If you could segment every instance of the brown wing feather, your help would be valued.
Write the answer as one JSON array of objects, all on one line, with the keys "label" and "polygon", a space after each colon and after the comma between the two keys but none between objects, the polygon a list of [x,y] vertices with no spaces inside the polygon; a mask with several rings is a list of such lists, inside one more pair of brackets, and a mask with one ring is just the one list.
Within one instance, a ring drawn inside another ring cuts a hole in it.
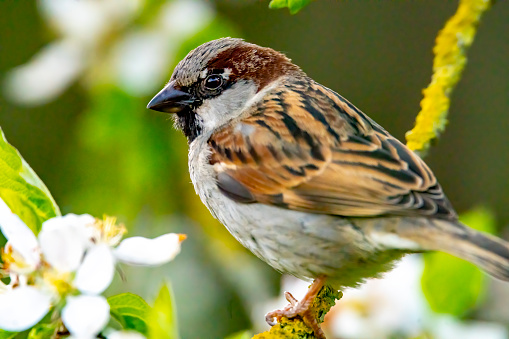
[{"label": "brown wing feather", "polygon": [[314,82],[300,81],[268,94],[245,118],[225,127],[211,136],[209,143],[212,149],[211,162],[218,174],[218,184],[221,190],[231,198],[241,202],[257,202],[276,205],[290,209],[344,216],[373,216],[390,214],[431,216],[455,220],[456,215],[433,174],[426,164],[415,154],[338,94]]}]

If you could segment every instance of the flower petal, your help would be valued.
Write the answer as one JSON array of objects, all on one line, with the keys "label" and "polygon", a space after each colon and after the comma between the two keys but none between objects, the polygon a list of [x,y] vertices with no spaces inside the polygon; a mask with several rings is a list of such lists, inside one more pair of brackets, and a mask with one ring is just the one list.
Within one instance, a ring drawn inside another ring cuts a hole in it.
[{"label": "flower petal", "polygon": [[71,335],[79,338],[96,337],[99,332],[105,327],[109,320],[109,305],[104,297],[98,296],[79,295],[74,297],[72,296],[68,297],[66,306],[63,308],[61,316],[64,324],[71,334]]},{"label": "flower petal", "polygon": [[73,227],[45,228],[43,228],[39,234],[39,242],[45,260],[53,267],[59,271],[64,272],[70,272],[76,270],[80,264],[84,253],[86,240],[79,231]]},{"label": "flower petal", "polygon": [[21,287],[15,288],[5,293],[0,294],[0,328],[7,331],[18,332],[23,331],[37,324],[48,312],[51,304],[51,297],[35,288],[30,286],[25,286]]},{"label": "flower petal", "polygon": [[95,218],[88,214],[77,215],[73,213],[70,213],[65,215],[52,218],[44,222],[42,228],[49,228],[75,225],[79,225],[86,226],[95,222]]},{"label": "flower petal", "polygon": [[53,218],[52,218],[44,222],[42,226],[42,230],[47,231],[56,229],[67,228],[71,227],[75,228],[76,232],[80,233],[83,238],[88,240],[93,234],[93,228],[89,226],[95,223],[95,218],[88,214],[78,215],[71,213]]},{"label": "flower petal", "polygon": [[[86,49],[81,42],[69,38],[67,39],[60,39],[50,43],[43,47],[32,57],[30,61],[11,70],[6,77],[6,95],[10,97],[13,101],[30,105],[37,105],[49,102],[54,99],[64,91],[79,75],[82,70],[85,63],[85,55]],[[22,94],[26,91],[25,95]]]},{"label": "flower petal", "polygon": [[100,294],[110,285],[114,275],[115,259],[109,246],[105,244],[99,244],[99,245],[92,247],[87,253],[81,265],[77,271],[74,283],[77,288],[83,293],[92,294]]},{"label": "flower petal", "polygon": [[171,261],[180,251],[180,243],[185,237],[184,235],[172,233],[169,233],[153,239],[149,239],[141,237],[133,237],[123,240],[114,251],[115,257],[120,261],[134,265],[142,265],[146,266],[159,265]]},{"label": "flower petal", "polygon": [[39,247],[37,239],[32,231],[16,214],[12,213],[10,209],[4,201],[0,198],[0,229],[2,233],[9,242],[13,249],[17,251],[30,266],[35,266],[39,263],[40,259]]}]

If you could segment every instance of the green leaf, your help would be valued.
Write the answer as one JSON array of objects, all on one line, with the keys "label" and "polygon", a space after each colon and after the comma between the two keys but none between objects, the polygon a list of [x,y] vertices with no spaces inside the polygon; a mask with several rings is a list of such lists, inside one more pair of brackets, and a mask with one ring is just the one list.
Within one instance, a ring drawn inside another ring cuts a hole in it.
[{"label": "green leaf", "polygon": [[310,0],[272,0],[269,4],[269,8],[276,9],[278,9],[288,7],[291,14],[295,14],[310,3],[312,1]]},{"label": "green leaf", "polygon": [[274,9],[279,9],[288,7],[288,0],[272,0],[269,4],[269,8]]},{"label": "green leaf", "polygon": [[20,333],[15,332],[11,332],[5,331],[1,329],[0,330],[0,339],[11,339],[17,336]]},{"label": "green leaf", "polygon": [[224,339],[250,339],[252,336],[251,332],[246,330],[247,331],[243,331],[235,333],[231,335]]},{"label": "green leaf", "polygon": [[124,329],[128,329],[136,331],[146,336],[148,332],[148,323],[151,310],[149,305],[139,296],[131,293],[125,293],[117,295],[108,298],[108,302],[110,306],[110,314],[121,324]]},{"label": "green leaf", "polygon": [[21,156],[17,150],[7,142],[2,130],[0,128],[0,196],[9,207],[13,213],[17,214],[36,234],[39,231],[43,222],[50,218],[60,215],[59,209],[45,185]]},{"label": "green leaf", "polygon": [[149,339],[179,339],[176,312],[173,301],[174,299],[172,290],[170,285],[167,283],[162,286],[155,301],[149,321]]},{"label": "green leaf", "polygon": [[460,316],[476,305],[484,284],[484,278],[483,274],[477,267],[470,263],[457,258],[449,254],[440,252],[426,253],[424,256],[425,267],[421,281],[423,292],[432,310],[437,313],[445,313]]},{"label": "green leaf", "polygon": [[[448,254],[440,252],[424,253],[424,260],[425,266],[421,281],[422,288],[425,296],[432,310],[438,313],[444,313],[459,316],[463,315],[475,306],[481,297],[485,286],[485,276],[483,272],[473,264]],[[495,226],[495,220],[492,214],[484,208],[478,208],[461,216],[460,220],[472,228],[485,232],[493,233]]]},{"label": "green leaf", "polygon": [[494,234],[496,230],[496,221],[493,212],[488,209],[484,207],[477,207],[470,211],[461,215],[459,219],[463,223],[476,230],[487,233]]},{"label": "green leaf", "polygon": [[41,324],[37,325],[29,331],[28,338],[26,339],[41,339],[52,338],[57,328],[58,324],[54,323],[50,324],[46,323],[45,324]]}]

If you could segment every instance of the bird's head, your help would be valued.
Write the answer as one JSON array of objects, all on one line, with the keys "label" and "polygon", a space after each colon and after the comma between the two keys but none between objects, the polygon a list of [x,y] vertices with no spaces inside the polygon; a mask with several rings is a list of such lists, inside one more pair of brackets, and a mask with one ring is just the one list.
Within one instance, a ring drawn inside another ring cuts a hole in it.
[{"label": "bird's head", "polygon": [[294,76],[301,76],[305,74],[283,54],[272,49],[258,46],[236,38],[224,38],[208,42],[191,51],[176,67],[169,82],[150,102],[147,107],[157,111],[176,114],[176,126],[184,132],[190,142],[203,132],[209,132],[213,131],[239,116],[255,97],[258,93],[278,82],[281,77]]}]

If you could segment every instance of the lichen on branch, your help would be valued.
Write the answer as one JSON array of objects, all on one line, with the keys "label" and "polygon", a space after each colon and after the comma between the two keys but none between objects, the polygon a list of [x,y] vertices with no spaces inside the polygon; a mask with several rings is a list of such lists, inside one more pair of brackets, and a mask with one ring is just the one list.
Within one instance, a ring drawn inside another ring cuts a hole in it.
[{"label": "lichen on branch", "polygon": [[[284,317],[268,331],[256,335],[251,339],[316,339],[312,329],[305,324],[302,319],[298,317],[290,319]],[[313,301],[311,311],[315,319],[321,324],[324,320],[325,314],[329,311],[331,307],[335,305],[336,300],[338,300],[343,296],[342,292],[333,289],[332,287],[325,285],[320,291]]]},{"label": "lichen on branch", "polygon": [[431,141],[437,138],[445,129],[450,102],[450,96],[461,75],[467,61],[466,52],[473,42],[479,21],[483,13],[490,8],[492,1],[488,0],[460,0],[459,6],[456,13],[448,21],[443,29],[439,32],[434,49],[433,73],[431,83],[423,91],[424,97],[420,103],[421,109],[416,119],[415,127],[406,134],[407,146],[411,149],[423,155],[428,151]]}]

